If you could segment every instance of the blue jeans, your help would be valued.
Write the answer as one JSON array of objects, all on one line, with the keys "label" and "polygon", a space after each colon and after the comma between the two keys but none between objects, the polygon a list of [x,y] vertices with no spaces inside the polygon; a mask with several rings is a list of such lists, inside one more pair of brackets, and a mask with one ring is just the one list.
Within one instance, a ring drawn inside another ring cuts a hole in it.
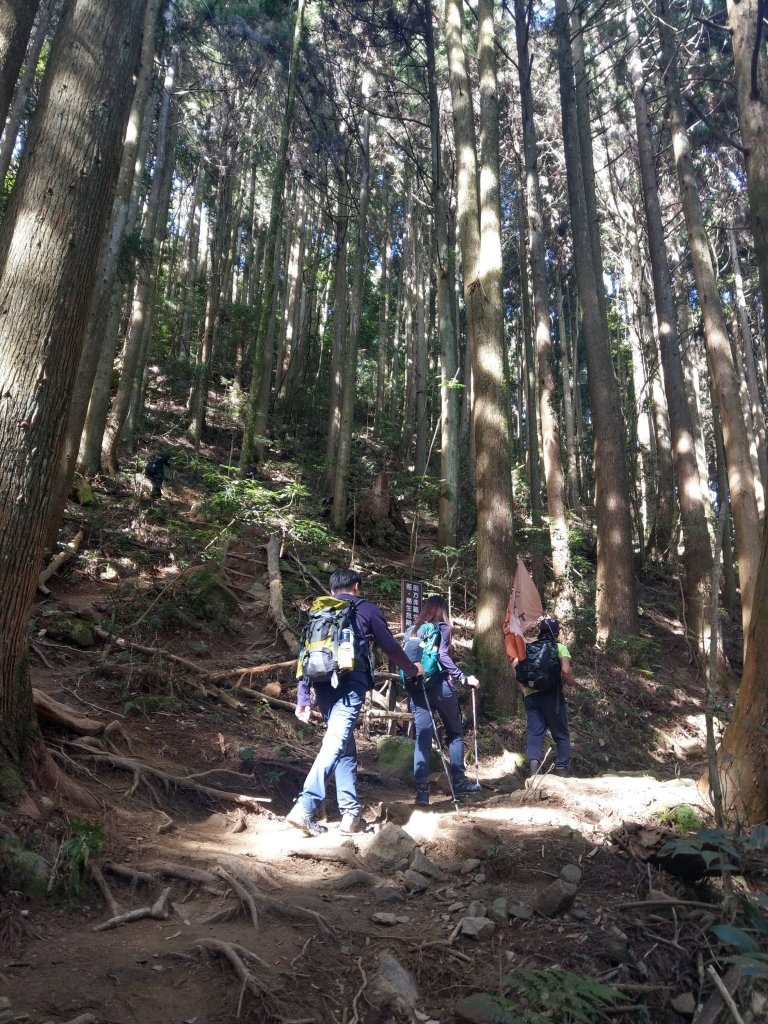
[{"label": "blue jeans", "polygon": [[297,801],[307,813],[314,815],[325,797],[329,778],[334,773],[338,806],[341,813],[359,814],[361,809],[356,790],[357,770],[357,758],[354,731],[365,697],[365,688],[361,686],[352,687],[341,683],[337,689],[327,685],[316,689],[317,705],[326,723],[326,731],[319,751],[305,781]]},{"label": "blue jeans", "polygon": [[[442,683],[442,691],[437,698],[430,696],[430,701],[433,711],[442,721],[446,731],[448,742],[451,773],[454,784],[461,783],[465,779],[463,729],[458,699],[452,686],[447,680]],[[429,764],[433,733],[430,713],[422,691],[415,689],[411,692],[410,709],[414,716],[416,739],[414,751],[414,778],[417,785],[427,783],[429,779]]]},{"label": "blue jeans", "polygon": [[553,690],[542,694],[533,694],[523,697],[527,720],[527,756],[529,761],[534,760],[541,761],[542,757],[544,739],[548,730],[556,745],[556,768],[568,768],[570,761],[570,739],[566,701],[559,686]]}]

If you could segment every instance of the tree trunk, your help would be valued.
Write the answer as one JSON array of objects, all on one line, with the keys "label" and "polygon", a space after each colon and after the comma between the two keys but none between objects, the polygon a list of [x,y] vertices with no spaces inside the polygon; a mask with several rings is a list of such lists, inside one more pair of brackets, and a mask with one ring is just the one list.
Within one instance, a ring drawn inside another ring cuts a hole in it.
[{"label": "tree trunk", "polygon": [[121,246],[125,235],[144,116],[153,80],[153,65],[159,12],[162,0],[148,0],[145,16],[140,66],[123,144],[122,156],[110,226],[101,242],[97,283],[89,306],[87,323],[69,413],[63,453],[51,506],[51,513],[47,534],[48,547],[54,544],[73,479],[82,435],[101,350],[106,347],[113,352],[111,341],[105,337],[105,329],[116,278]]},{"label": "tree trunk", "polygon": [[273,272],[279,229],[282,217],[283,196],[288,165],[288,146],[294,113],[297,75],[305,5],[306,0],[298,0],[294,28],[287,89],[278,153],[273,171],[269,226],[267,236],[264,267],[264,284],[246,423],[240,457],[240,469],[243,473],[253,460],[256,420],[259,409],[262,375],[271,375],[272,364],[264,366],[264,353],[269,320],[275,317],[274,301],[275,295]]},{"label": "tree trunk", "polygon": [[142,262],[133,302],[130,324],[125,342],[122,371],[117,393],[113,401],[102,445],[102,469],[109,474],[118,472],[117,449],[129,410],[131,397],[139,366],[145,320],[152,317],[150,301],[154,269],[159,255],[160,237],[164,233],[165,225],[159,228],[161,198],[165,167],[165,163],[168,158],[169,122],[175,69],[169,65],[166,74],[158,123],[155,167],[145,220],[144,238],[151,247],[151,257]]},{"label": "tree trunk", "polygon": [[437,261],[435,270],[437,279],[437,325],[440,349],[441,389],[441,437],[439,513],[437,543],[439,549],[456,546],[459,497],[460,454],[458,432],[459,405],[458,356],[451,307],[451,292],[456,252],[449,241],[448,215],[440,127],[440,107],[437,88],[432,2],[425,0],[423,8],[423,23],[426,55],[430,112],[431,170],[431,188],[434,216],[433,220]]},{"label": "tree trunk", "polygon": [[342,167],[338,174],[339,191],[335,233],[336,247],[334,266],[333,337],[331,359],[328,418],[323,487],[332,496],[335,483],[337,450],[341,416],[342,381],[347,325],[347,298],[348,294],[347,269],[348,236],[349,228],[349,199],[346,173]]},{"label": "tree trunk", "polygon": [[41,749],[31,698],[26,657],[28,619],[42,560],[44,535],[91,292],[95,284],[100,242],[111,207],[120,165],[121,143],[130,104],[142,35],[134,29],[142,23],[146,0],[126,0],[118,5],[104,0],[80,0],[65,14],[55,41],[30,136],[0,232],[0,306],[3,310],[3,346],[0,361],[0,452],[0,582],[5,599],[0,603],[0,775],[4,800],[18,793],[21,773],[27,766],[43,774],[50,766]]},{"label": "tree trunk", "polygon": [[26,56],[24,72],[18,82],[3,130],[0,152],[0,183],[4,182],[10,166],[17,140],[19,130],[25,114],[27,104],[36,73],[39,57],[49,29],[54,0],[45,0],[40,9],[38,18],[31,36]]},{"label": "tree trunk", "polygon": [[482,0],[478,8],[479,37],[478,41],[481,88],[481,168],[478,176],[472,97],[463,37],[463,0],[445,0],[445,26],[456,146],[458,222],[463,264],[464,293],[474,381],[473,420],[477,471],[477,592],[475,646],[479,675],[483,678],[493,704],[502,711],[515,707],[515,693],[501,629],[516,564],[512,511],[511,473],[504,380],[498,161],[498,122],[492,0]]},{"label": "tree trunk", "polygon": [[[343,380],[336,469],[333,493],[332,522],[336,530],[342,531],[346,524],[347,514],[347,504],[357,382],[358,350],[365,284],[368,267],[368,233],[367,214],[370,190],[370,117],[367,108],[363,111],[361,129],[359,175],[357,238],[350,299],[349,330],[343,368]],[[365,77],[362,89],[363,104],[367,104],[370,93],[370,83]]]},{"label": "tree trunk", "polygon": [[[383,424],[385,408],[386,375],[389,353],[389,314],[390,300],[389,261],[390,233],[390,213],[388,189],[388,176],[385,170],[382,175],[382,190],[381,201],[384,220],[383,235],[380,249],[381,253],[381,271],[379,317],[376,397],[374,429],[377,434]],[[430,3],[430,20],[431,18],[431,1]]]},{"label": "tree trunk", "polygon": [[570,25],[567,0],[556,0],[556,25],[562,118],[570,206],[579,297],[582,309],[593,431],[597,552],[596,622],[598,640],[606,641],[637,633],[638,625],[632,542],[632,532],[619,394],[611,355],[606,319],[602,316],[601,279],[593,258],[593,247],[581,245],[578,240],[590,237],[585,183],[576,120],[576,103],[570,42]]},{"label": "tree trunk", "polygon": [[565,508],[565,484],[560,449],[559,421],[555,405],[555,386],[553,368],[553,356],[541,194],[537,158],[537,142],[533,114],[533,101],[528,43],[529,24],[524,0],[515,0],[515,24],[519,72],[529,240],[539,391],[539,408],[543,445],[544,465],[553,572],[557,589],[556,614],[565,617],[570,614],[572,602],[569,579],[570,556]]},{"label": "tree trunk", "polygon": [[669,106],[673,148],[704,329],[704,333],[723,430],[741,590],[743,635],[747,639],[752,609],[752,592],[756,578],[760,553],[760,532],[753,474],[746,428],[743,420],[737,375],[721,307],[716,275],[710,252],[696,176],[691,155],[678,77],[675,39],[669,21],[668,0],[657,0],[661,61]]},{"label": "tree trunk", "polygon": [[40,5],[40,0],[0,0],[0,125],[4,125],[23,62],[36,14]]},{"label": "tree trunk", "polygon": [[556,291],[558,318],[558,331],[560,346],[562,369],[563,411],[566,433],[567,471],[567,484],[568,502],[571,510],[578,514],[580,509],[578,453],[576,440],[569,352],[570,345],[567,333],[563,291],[561,280],[561,272],[558,268]]},{"label": "tree trunk", "polygon": [[415,270],[415,329],[413,335],[414,359],[415,434],[414,468],[416,476],[423,476],[427,471],[429,422],[428,417],[428,345],[426,321],[427,317],[427,275],[423,267],[430,259],[425,251],[429,244],[426,230],[421,235],[420,241],[422,248]]},{"label": "tree trunk", "polygon": [[730,256],[734,277],[735,300],[736,304],[743,351],[743,371],[739,366],[739,379],[745,381],[747,392],[747,405],[748,413],[745,419],[752,427],[752,436],[756,449],[759,474],[764,494],[768,487],[768,450],[766,446],[766,428],[763,408],[760,398],[753,344],[748,311],[744,293],[743,281],[735,231],[729,227],[728,232]]},{"label": "tree trunk", "polygon": [[[766,311],[768,307],[768,60],[766,46],[768,9],[764,0],[726,0],[732,33],[731,41],[734,58],[739,122],[743,144],[746,150],[744,156],[751,221],[763,308],[764,344],[768,343],[768,333]],[[756,38],[758,30],[761,34],[760,41]]]},{"label": "tree trunk", "polygon": [[[765,740],[768,727],[768,663],[765,656],[768,646],[768,614],[755,614],[751,621],[742,678],[733,715],[724,735],[718,757],[719,774],[727,815],[735,825],[755,825],[768,819],[768,745]],[[762,550],[754,592],[754,607],[759,610],[768,607],[768,529],[763,529]]]}]

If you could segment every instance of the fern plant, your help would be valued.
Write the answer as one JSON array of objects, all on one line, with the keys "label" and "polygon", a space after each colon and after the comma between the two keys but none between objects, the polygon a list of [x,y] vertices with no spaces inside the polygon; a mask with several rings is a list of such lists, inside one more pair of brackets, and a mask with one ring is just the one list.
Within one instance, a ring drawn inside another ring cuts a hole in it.
[{"label": "fern plant", "polygon": [[84,873],[91,859],[101,854],[104,847],[105,837],[101,826],[89,821],[74,819],[69,823],[69,833],[60,844],[55,861],[51,870],[48,888],[49,892],[61,895],[67,903],[73,903],[79,897]]},{"label": "fern plant", "polygon": [[592,979],[561,970],[540,971],[534,970],[519,970],[506,978],[507,995],[492,997],[494,1024],[597,1024],[622,1002],[623,997],[621,993]]}]

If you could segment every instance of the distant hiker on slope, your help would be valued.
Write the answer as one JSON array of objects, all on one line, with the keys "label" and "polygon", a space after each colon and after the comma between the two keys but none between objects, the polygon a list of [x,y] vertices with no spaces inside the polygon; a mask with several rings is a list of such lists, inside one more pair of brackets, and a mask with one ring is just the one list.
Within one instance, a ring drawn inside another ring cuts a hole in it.
[{"label": "distant hiker on slope", "polygon": [[548,729],[554,741],[556,750],[555,775],[568,776],[570,761],[570,739],[567,708],[562,684],[575,684],[568,648],[557,640],[561,626],[556,618],[543,618],[540,622],[537,640],[526,645],[526,656],[523,661],[513,657],[512,664],[520,689],[523,694],[527,721],[527,754],[531,775],[537,774],[541,764],[544,740]]},{"label": "distant hiker on slope", "polygon": [[428,672],[426,655],[423,662],[425,676],[420,679],[405,680],[410,700],[410,709],[414,716],[416,739],[414,751],[414,776],[416,787],[416,806],[428,806],[430,797],[429,762],[433,734],[435,727],[433,712],[437,713],[445,727],[449,748],[452,795],[457,800],[480,789],[479,785],[467,779],[465,773],[462,716],[453,683],[479,688],[481,682],[474,676],[466,676],[454,663],[451,651],[451,632],[448,601],[440,595],[427,597],[414,624],[406,634],[404,650],[409,657],[421,662],[420,651],[435,652],[434,671]]},{"label": "distant hiker on slope", "polygon": [[361,578],[356,571],[340,568],[331,575],[329,585],[333,597],[320,597],[313,602],[308,623],[303,634],[297,670],[299,681],[295,716],[307,723],[310,716],[310,686],[314,688],[317,706],[326,722],[326,732],[319,751],[294,806],[285,819],[310,837],[322,834],[328,830],[316,820],[316,812],[325,797],[328,780],[334,773],[338,806],[343,818],[338,830],[344,834],[359,832],[364,828],[356,787],[357,757],[354,731],[367,691],[374,685],[370,643],[375,642],[391,660],[409,676],[417,677],[422,667],[408,658],[391,633],[380,609],[360,596]]}]

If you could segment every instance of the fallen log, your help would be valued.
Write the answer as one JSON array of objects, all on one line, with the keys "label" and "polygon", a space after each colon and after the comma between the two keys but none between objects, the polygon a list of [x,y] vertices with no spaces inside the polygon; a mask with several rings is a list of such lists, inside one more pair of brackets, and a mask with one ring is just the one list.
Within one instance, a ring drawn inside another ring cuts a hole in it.
[{"label": "fallen log", "polygon": [[[206,681],[215,682],[234,676],[257,675],[288,668],[295,667],[297,663],[297,658],[291,660],[274,663],[255,665],[257,666],[242,666],[205,674]],[[236,683],[234,688],[238,688]]]},{"label": "fallen log", "polygon": [[85,527],[81,528],[70,543],[62,545],[62,550],[57,553],[51,561],[46,569],[41,572],[38,579],[37,589],[45,595],[49,595],[50,591],[45,585],[48,579],[56,573],[58,569],[75,555],[79,550],[85,537]]},{"label": "fallen log", "polygon": [[290,627],[284,615],[282,593],[283,586],[280,570],[280,538],[273,534],[266,545],[267,561],[267,568],[269,580],[269,609],[270,615],[288,648],[293,653],[298,653],[299,647],[298,639]]}]

